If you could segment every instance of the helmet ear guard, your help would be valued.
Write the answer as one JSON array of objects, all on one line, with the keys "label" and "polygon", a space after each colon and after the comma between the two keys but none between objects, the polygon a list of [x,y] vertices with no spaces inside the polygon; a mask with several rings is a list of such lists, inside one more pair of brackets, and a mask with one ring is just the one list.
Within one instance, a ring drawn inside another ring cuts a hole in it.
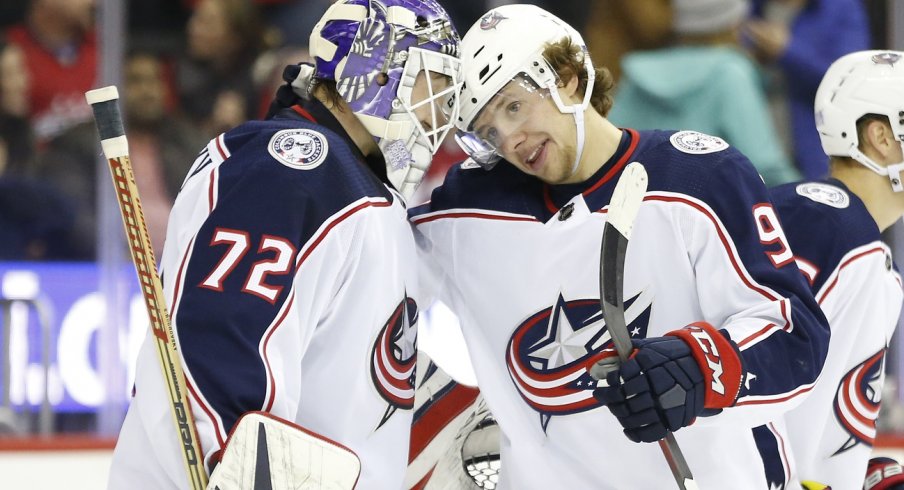
[{"label": "helmet ear guard", "polygon": [[878,164],[861,151],[857,123],[863,116],[870,115],[884,116],[888,120],[895,138],[904,149],[904,52],[873,50],[851,53],[836,60],[827,71],[818,89],[815,101],[816,126],[826,155],[852,158],[879,175],[887,176],[894,191],[904,192],[904,183],[900,174],[904,169],[904,162],[883,166]]}]

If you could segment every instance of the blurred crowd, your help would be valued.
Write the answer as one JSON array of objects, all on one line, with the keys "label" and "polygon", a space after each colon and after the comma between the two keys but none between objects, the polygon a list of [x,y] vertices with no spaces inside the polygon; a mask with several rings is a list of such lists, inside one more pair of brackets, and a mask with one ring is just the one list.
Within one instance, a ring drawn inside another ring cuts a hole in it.
[{"label": "blurred crowd", "polygon": [[[643,129],[693,129],[720,136],[747,154],[769,185],[826,175],[827,165],[813,121],[813,100],[818,83],[830,63],[844,53],[871,48],[889,48],[884,27],[890,0],[549,0],[534,2],[582,29],[593,59],[611,69],[618,87],[610,119],[618,125]],[[170,206],[195,155],[208,140],[246,119],[261,118],[280,80],[283,65],[307,60],[307,35],[331,0],[128,0],[120,92],[132,161],[153,244],[159,254]],[[0,260],[94,260],[97,238],[98,183],[105,186],[107,179],[85,91],[99,86],[98,0],[24,0],[0,8]],[[486,10],[507,2],[498,0],[450,0],[442,2],[463,34]],[[450,166],[464,156],[449,139],[416,199],[425,199]]]}]

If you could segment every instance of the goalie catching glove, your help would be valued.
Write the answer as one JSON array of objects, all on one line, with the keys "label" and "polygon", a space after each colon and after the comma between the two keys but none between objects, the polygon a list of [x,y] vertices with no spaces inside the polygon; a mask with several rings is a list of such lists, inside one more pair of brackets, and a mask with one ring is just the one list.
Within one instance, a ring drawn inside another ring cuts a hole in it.
[{"label": "goalie catching glove", "polygon": [[621,423],[628,438],[635,442],[653,442],[662,439],[666,434],[692,424],[698,415],[711,415],[733,404],[738,396],[743,379],[740,357],[736,345],[718,330],[706,323],[700,322],[669,333],[662,337],[633,340],[635,349],[628,361],[606,374],[607,385],[596,389],[593,395],[608,407]]}]

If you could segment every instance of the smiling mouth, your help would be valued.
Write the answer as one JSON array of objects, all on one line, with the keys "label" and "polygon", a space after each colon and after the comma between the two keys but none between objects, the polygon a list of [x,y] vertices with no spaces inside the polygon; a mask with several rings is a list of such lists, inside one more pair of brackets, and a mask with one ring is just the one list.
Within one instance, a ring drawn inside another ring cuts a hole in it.
[{"label": "smiling mouth", "polygon": [[545,147],[547,141],[545,141],[535,148],[535,149],[529,156],[526,160],[527,165],[533,165],[539,157],[541,155],[542,151]]}]

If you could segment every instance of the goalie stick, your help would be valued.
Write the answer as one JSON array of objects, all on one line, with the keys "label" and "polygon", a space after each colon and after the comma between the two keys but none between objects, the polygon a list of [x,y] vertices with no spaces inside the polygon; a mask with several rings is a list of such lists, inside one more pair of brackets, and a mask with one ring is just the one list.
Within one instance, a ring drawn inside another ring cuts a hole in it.
[{"label": "goalie stick", "polygon": [[[633,228],[633,224],[646,191],[648,181],[645,169],[640,162],[632,162],[626,167],[615,188],[609,206],[601,244],[600,271],[600,302],[605,323],[618,355],[619,363],[628,360],[633,348],[626,324],[623,299],[624,267],[627,248]],[[672,433],[667,433],[666,437],[658,442],[680,490],[697,490],[698,488],[682,453]],[[605,374],[597,370],[591,374],[598,379],[605,379]],[[618,365],[609,363],[603,371],[607,372]]]},{"label": "goalie stick", "polygon": [[92,107],[103,151],[108,161],[132,259],[137,273],[165,381],[178,440],[181,441],[183,458],[189,481],[189,489],[202,490],[207,487],[207,475],[203,467],[198,438],[188,398],[183,370],[162,287],[148,233],[129,156],[128,147],[118,103],[119,93],[114,85],[86,92],[86,100]]}]

